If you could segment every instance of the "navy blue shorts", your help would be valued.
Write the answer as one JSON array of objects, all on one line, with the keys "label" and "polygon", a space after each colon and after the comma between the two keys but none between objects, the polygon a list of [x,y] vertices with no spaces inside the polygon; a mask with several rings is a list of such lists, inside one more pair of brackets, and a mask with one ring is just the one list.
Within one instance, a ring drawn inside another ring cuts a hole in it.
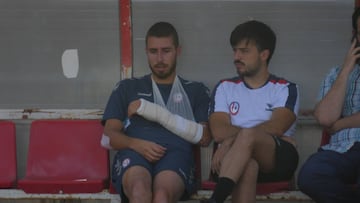
[{"label": "navy blue shorts", "polygon": [[166,170],[170,170],[176,172],[182,179],[184,181],[185,189],[182,199],[187,199],[195,190],[196,185],[195,180],[195,169],[193,157],[192,152],[188,153],[183,151],[167,148],[165,156],[155,163],[149,163],[146,159],[136,152],[132,150],[128,149],[118,151],[114,158],[113,166],[112,171],[112,181],[114,184],[117,191],[120,195],[122,200],[121,202],[124,203],[128,202],[128,200],[122,189],[122,177],[125,171],[132,166],[141,166],[147,169],[154,178],[159,172]]}]

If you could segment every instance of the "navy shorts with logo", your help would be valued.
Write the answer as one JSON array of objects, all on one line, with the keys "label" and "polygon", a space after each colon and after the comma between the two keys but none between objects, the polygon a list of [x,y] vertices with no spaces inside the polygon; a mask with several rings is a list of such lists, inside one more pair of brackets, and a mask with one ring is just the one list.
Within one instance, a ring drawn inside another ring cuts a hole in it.
[{"label": "navy shorts with logo", "polygon": [[141,166],[147,169],[154,178],[159,172],[166,170],[170,170],[176,172],[182,179],[184,181],[185,189],[182,199],[187,199],[195,190],[196,185],[195,180],[195,170],[193,157],[191,153],[186,153],[182,151],[167,148],[166,155],[157,162],[153,163],[148,162],[143,156],[132,150],[128,149],[118,151],[114,159],[112,171],[112,181],[114,184],[117,191],[120,195],[123,203],[129,202],[129,201],[123,191],[122,186],[122,179],[124,172],[128,169],[133,166]]}]

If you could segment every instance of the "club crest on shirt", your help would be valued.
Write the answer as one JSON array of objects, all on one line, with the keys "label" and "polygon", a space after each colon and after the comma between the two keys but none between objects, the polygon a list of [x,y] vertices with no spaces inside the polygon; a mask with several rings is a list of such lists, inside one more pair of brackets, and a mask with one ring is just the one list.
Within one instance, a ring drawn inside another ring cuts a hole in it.
[{"label": "club crest on shirt", "polygon": [[180,93],[175,93],[173,96],[173,98],[174,102],[178,103],[182,101],[183,99],[183,95]]},{"label": "club crest on shirt", "polygon": [[231,115],[235,115],[239,112],[240,106],[238,102],[232,102],[229,107],[229,112],[230,110]]}]

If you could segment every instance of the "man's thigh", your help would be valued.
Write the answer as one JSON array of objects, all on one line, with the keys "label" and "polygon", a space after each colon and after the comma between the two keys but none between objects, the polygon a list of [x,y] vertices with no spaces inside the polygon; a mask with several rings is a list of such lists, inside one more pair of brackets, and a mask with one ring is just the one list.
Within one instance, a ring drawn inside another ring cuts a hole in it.
[{"label": "man's thigh", "polygon": [[124,203],[128,202],[127,196],[124,194],[131,192],[132,184],[142,184],[145,188],[147,184],[150,190],[151,188],[151,179],[152,175],[151,174],[152,168],[150,163],[144,158],[139,154],[132,150],[121,150],[115,155],[113,164],[112,175],[112,181],[117,191],[120,195]]},{"label": "man's thigh", "polygon": [[185,187],[184,181],[182,179],[176,172],[168,170],[164,170],[157,174],[154,179],[153,186],[153,191],[155,195],[159,192],[163,192],[161,193],[167,194],[171,202],[171,200],[176,201],[178,200],[184,195]]},{"label": "man's thigh", "polygon": [[[165,156],[159,161],[155,164],[154,169],[154,177],[157,181],[157,183],[165,182],[165,183],[182,185],[183,186],[181,190],[184,195],[182,199],[185,199],[194,192],[196,185],[195,170],[193,156],[191,152],[186,152],[175,149],[170,149],[170,147],[167,151]],[[174,181],[173,183],[166,181],[165,178],[170,178],[168,179]],[[177,188],[172,188],[175,189]]]},{"label": "man's thigh", "polygon": [[276,144],[272,135],[269,134],[264,131],[260,130],[257,130],[252,132],[255,139],[254,147],[252,157],[254,159],[258,162],[259,166],[259,170],[264,171],[264,172],[271,171],[275,166],[275,160]]},{"label": "man's thigh", "polygon": [[345,153],[343,154],[336,152],[328,150],[318,150],[320,151],[312,155],[305,163],[303,167],[308,171],[312,171],[317,174],[319,178],[322,177],[336,177],[346,182],[353,181],[356,173],[356,166],[354,165],[355,161],[350,158],[349,160],[349,155],[353,156],[353,153]]},{"label": "man's thigh", "polygon": [[137,166],[135,165],[126,170],[126,171],[123,175],[122,180],[123,190],[127,193],[131,191],[127,191],[127,188],[133,188],[135,184],[141,184],[142,188],[146,189],[151,190],[152,182],[152,178],[150,173],[147,169],[142,166]]},{"label": "man's thigh", "polygon": [[273,136],[274,142],[276,143],[275,156],[275,166],[271,172],[269,173],[264,173],[260,171],[259,173],[258,182],[266,182],[279,181],[288,180],[292,178],[297,167],[299,159],[299,156],[295,146],[288,142],[281,139],[281,138]]}]

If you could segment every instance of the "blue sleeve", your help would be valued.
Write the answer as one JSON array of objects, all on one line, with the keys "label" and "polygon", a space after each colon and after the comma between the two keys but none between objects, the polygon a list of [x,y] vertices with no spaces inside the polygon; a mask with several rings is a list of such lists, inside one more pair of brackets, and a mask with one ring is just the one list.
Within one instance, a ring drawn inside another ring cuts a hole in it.
[{"label": "blue sleeve", "polygon": [[226,102],[226,98],[224,94],[225,92],[218,89],[222,89],[221,86],[221,82],[222,81],[218,82],[214,88],[212,93],[211,96],[209,108],[209,115],[215,112],[216,111],[224,112],[228,113],[228,108]]},{"label": "blue sleeve", "polygon": [[120,81],[121,82],[117,83],[110,96],[104,111],[103,117],[102,119],[102,123],[105,124],[106,120],[111,119],[117,119],[123,121],[127,118],[127,106],[128,106],[126,98],[127,98],[126,91],[124,91],[125,87],[124,83]]}]

